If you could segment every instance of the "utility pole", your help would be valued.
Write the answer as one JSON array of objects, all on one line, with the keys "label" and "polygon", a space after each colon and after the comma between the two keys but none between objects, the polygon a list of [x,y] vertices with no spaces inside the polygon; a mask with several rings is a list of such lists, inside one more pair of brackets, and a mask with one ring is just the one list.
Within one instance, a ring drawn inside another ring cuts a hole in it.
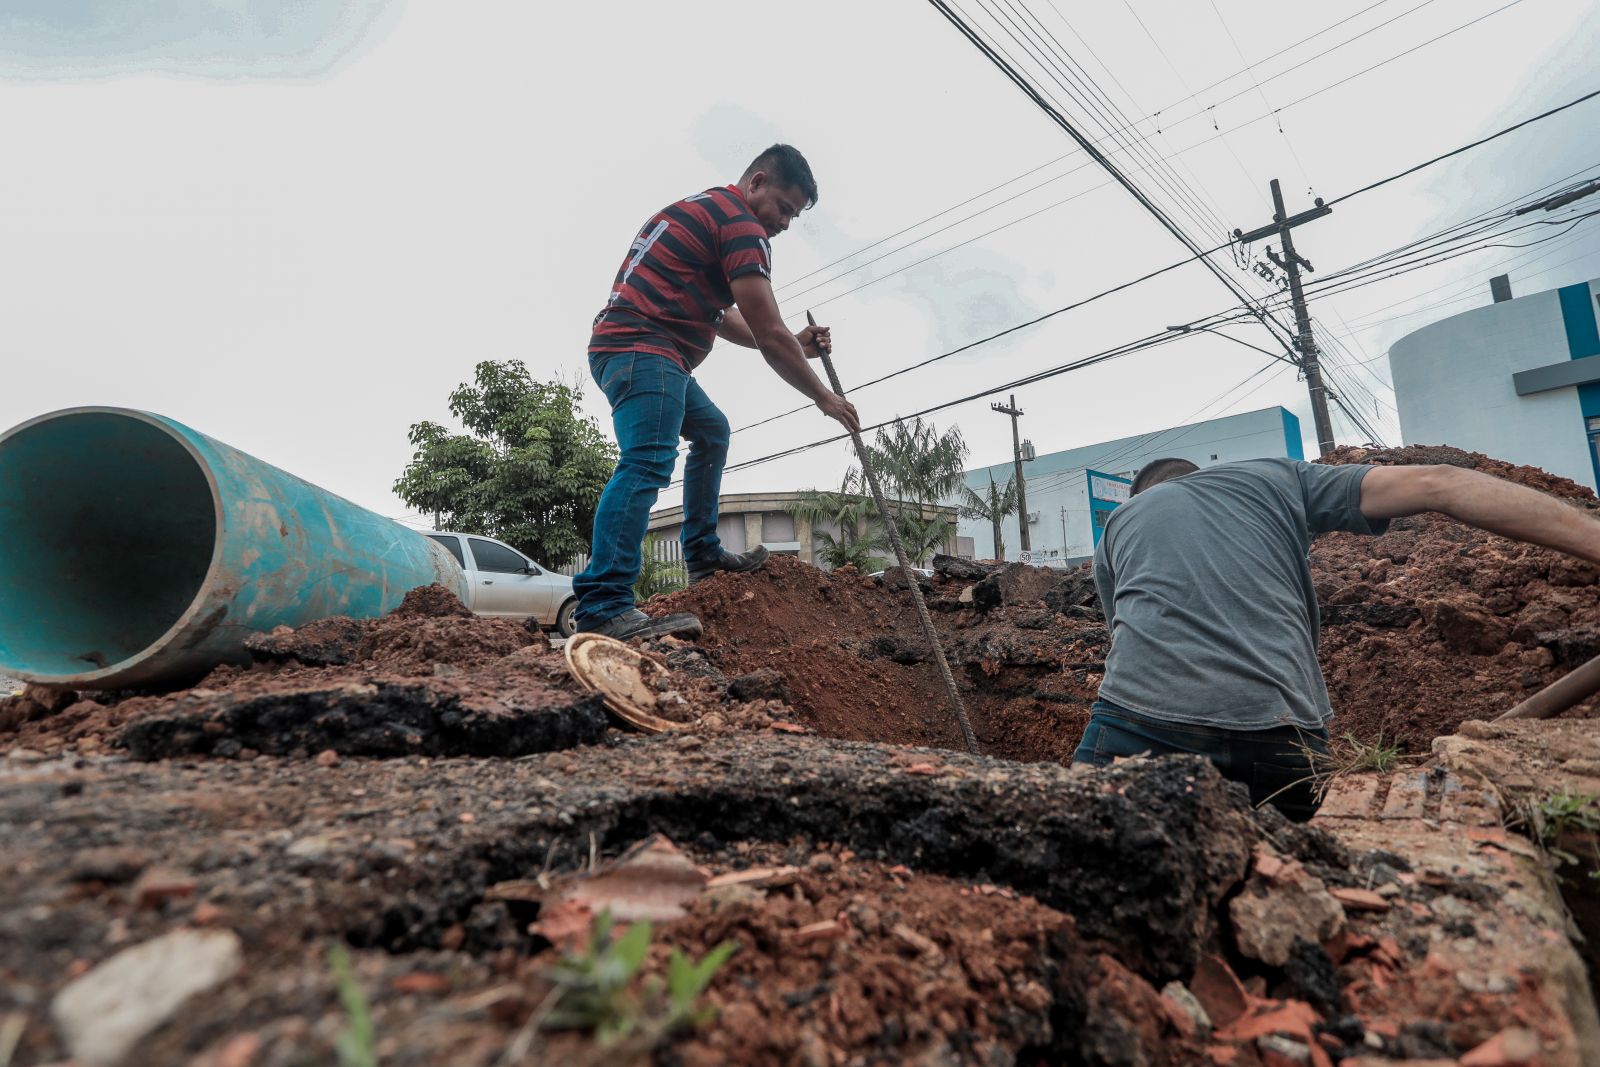
[{"label": "utility pole", "polygon": [[1017,420],[1024,412],[1016,407],[1014,393],[1009,397],[1007,405],[991,404],[992,410],[1008,415],[1011,419],[1013,432],[1015,477],[1018,497],[1019,531],[1020,547],[1022,551],[1031,551],[1023,469],[1023,458]]},{"label": "utility pole", "polygon": [[1283,254],[1281,258],[1269,247],[1267,256],[1287,274],[1298,334],[1297,346],[1311,401],[1320,455],[1326,456],[1335,447],[1327,401],[1327,396],[1300,276],[1300,267],[1313,272],[1312,264],[1295,252],[1290,231],[1295,227],[1332,213],[1319,197],[1315,199],[1315,207],[1291,217],[1287,215],[1278,179],[1272,179],[1270,185],[1275,214],[1272,223],[1247,233],[1235,229],[1234,236],[1239,243],[1246,244],[1261,238],[1276,235],[1280,238]]},{"label": "utility pole", "polygon": [[1062,558],[1066,559],[1068,555],[1067,516],[1067,508],[1063,505],[1060,509],[1060,513],[1063,539]]}]

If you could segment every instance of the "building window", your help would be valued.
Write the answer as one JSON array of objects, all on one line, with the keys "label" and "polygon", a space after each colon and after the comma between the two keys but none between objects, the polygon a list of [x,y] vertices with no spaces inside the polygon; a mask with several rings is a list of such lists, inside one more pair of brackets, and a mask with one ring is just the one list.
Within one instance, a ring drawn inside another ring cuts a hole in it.
[{"label": "building window", "polygon": [[1597,471],[1600,471],[1600,417],[1589,417],[1585,419],[1585,423],[1592,460]]}]

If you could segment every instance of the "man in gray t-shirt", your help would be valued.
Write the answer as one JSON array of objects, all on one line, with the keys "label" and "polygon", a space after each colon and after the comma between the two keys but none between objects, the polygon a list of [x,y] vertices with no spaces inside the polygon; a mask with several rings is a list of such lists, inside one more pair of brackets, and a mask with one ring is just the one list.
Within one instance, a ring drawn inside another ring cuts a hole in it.
[{"label": "man in gray t-shirt", "polygon": [[1553,496],[1454,466],[1332,466],[1281,459],[1247,460],[1201,470],[1185,459],[1155,460],[1136,475],[1130,501],[1112,513],[1095,555],[1095,578],[1112,638],[1100,694],[1074,762],[1103,765],[1122,755],[1187,753],[1209,756],[1225,776],[1247,784],[1256,803],[1271,802],[1292,818],[1309,819],[1317,806],[1308,751],[1325,751],[1332,710],[1317,658],[1319,611],[1307,555],[1314,536],[1331,530],[1380,535],[1393,517],[1435,510],[1486,530],[1600,562],[1600,523]]}]

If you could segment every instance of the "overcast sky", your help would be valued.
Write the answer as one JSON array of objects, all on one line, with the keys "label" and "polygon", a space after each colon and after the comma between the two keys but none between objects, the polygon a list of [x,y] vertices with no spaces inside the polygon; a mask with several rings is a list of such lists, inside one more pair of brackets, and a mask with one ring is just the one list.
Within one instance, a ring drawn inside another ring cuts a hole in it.
[{"label": "overcast sky", "polygon": [[[163,413],[391,517],[411,516],[389,488],[409,458],[408,425],[447,418],[446,397],[480,359],[523,358],[538,376],[584,376],[587,409],[610,426],[584,357],[590,322],[637,227],[664,203],[736,177],[774,139],[799,146],[819,177],[820,204],[773,244],[779,299],[796,327],[808,306],[833,327],[845,386],[967,343],[1181,258],[1184,249],[1095,166],[929,4],[909,1],[772,5],[306,0],[292,5],[255,0],[0,0],[1,125],[8,163],[0,171],[0,427],[65,406],[109,403]],[[1280,177],[1292,212],[1332,198],[1595,88],[1600,9],[1588,0],[1363,0],[1312,5],[1238,0],[1138,0],[1082,5],[1056,0],[967,0],[953,5],[987,26],[986,4],[1055,39],[1176,171],[1134,175],[1164,205],[1193,198],[1197,220],[1175,215],[1206,246],[1269,220],[1266,181]],[[1042,453],[1281,402],[1312,427],[1303,387],[1288,368],[1253,377],[1267,357],[1215,337],[1201,336],[1018,390],[1024,432]],[[1363,197],[1295,233],[1302,253],[1324,274],[1596,163],[1598,100]],[[928,407],[1233,305],[1221,282],[1194,265],[852,397],[869,422]],[[1581,228],[1558,246],[1484,252],[1315,303],[1312,314],[1369,364],[1347,369],[1348,394],[1393,442],[1398,435],[1383,352],[1394,339],[1434,318],[1487,302],[1487,280],[1507,260],[1519,295],[1600,275],[1600,238]],[[719,345],[698,376],[738,427],[799,403],[753,351]],[[833,485],[849,458],[840,445],[729,475],[725,492]],[[812,410],[734,437],[735,463],[830,435],[834,424]],[[976,467],[1008,456],[1010,427],[982,399],[935,417],[962,427]],[[1037,167],[1036,173],[796,284],[793,280]],[[1022,221],[909,269],[898,269],[1030,214]],[[1343,19],[1291,53],[1257,62]],[[1266,291],[1220,256],[1231,278]],[[1361,438],[1340,418],[1340,441]],[[1259,327],[1238,336],[1268,345]]]}]

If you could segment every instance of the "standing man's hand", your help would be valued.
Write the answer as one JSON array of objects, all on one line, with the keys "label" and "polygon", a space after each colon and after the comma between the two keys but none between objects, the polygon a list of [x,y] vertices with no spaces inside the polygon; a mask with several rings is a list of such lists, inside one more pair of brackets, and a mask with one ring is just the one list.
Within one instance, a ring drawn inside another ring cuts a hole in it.
[{"label": "standing man's hand", "polygon": [[830,328],[826,326],[807,326],[795,335],[796,340],[801,346],[807,358],[814,359],[824,354],[831,354],[832,346]]},{"label": "standing man's hand", "polygon": [[859,417],[854,404],[832,392],[816,401],[816,406],[825,414],[841,423],[845,428],[853,433],[859,433],[860,429]]},{"label": "standing man's hand", "polygon": [[836,394],[818,376],[807,361],[808,356],[831,350],[831,334],[826,326],[809,326],[797,333],[791,333],[782,319],[769,280],[758,272],[740,276],[730,283],[740,317],[748,329],[752,340],[770,366],[787,383],[810,399],[821,411],[853,432],[859,432],[860,422],[854,405]]}]

